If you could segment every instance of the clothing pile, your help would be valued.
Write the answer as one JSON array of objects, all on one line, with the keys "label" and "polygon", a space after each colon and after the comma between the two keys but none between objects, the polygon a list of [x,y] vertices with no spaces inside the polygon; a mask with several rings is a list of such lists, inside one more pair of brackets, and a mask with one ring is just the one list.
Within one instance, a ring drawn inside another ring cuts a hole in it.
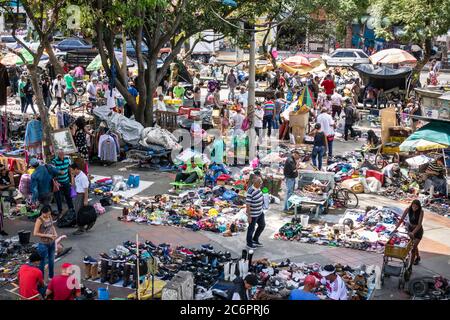
[{"label": "clothing pile", "polygon": [[211,189],[206,187],[188,191],[182,193],[177,196],[163,195],[159,195],[151,197],[136,197],[129,199],[130,206],[124,208],[122,217],[118,219],[127,222],[133,221],[137,223],[153,225],[167,225],[178,226],[188,228],[194,231],[203,230],[219,233],[221,233],[225,236],[231,236],[239,232],[245,231],[247,224],[247,217],[245,211],[245,191],[236,189],[228,189],[221,186],[217,186]]},{"label": "clothing pile", "polygon": [[180,147],[178,140],[172,133],[165,129],[156,126],[154,127],[150,127],[143,129],[141,133],[140,138],[139,144],[144,147],[148,147],[153,144],[162,146],[167,149],[179,149]]},{"label": "clothing pile", "polygon": [[[291,222],[287,223],[280,228],[278,232],[274,235],[274,239],[296,241],[329,246],[334,247],[343,247],[380,253],[384,253],[384,248],[401,216],[402,211],[396,208],[386,207],[370,207],[365,210],[348,209],[340,220],[338,224],[330,225],[310,225],[303,227],[298,218],[293,218]],[[400,227],[398,231],[405,231],[404,227]]]}]

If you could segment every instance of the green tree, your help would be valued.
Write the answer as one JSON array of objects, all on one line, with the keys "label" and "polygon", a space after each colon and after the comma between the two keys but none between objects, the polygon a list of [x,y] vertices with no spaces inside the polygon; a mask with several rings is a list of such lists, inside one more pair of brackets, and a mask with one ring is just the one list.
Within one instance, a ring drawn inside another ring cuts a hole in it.
[{"label": "green tree", "polygon": [[[31,22],[39,40],[39,44],[35,52],[16,35],[18,28],[18,24],[16,19],[13,20],[12,35],[15,39],[32,57],[32,61],[27,61],[20,50],[7,49],[21,58],[29,72],[42,124],[43,128],[43,145],[44,153],[47,157],[50,156],[50,147],[52,144],[50,135],[51,131],[51,127],[48,120],[48,110],[45,106],[42,92],[42,88],[39,82],[38,65],[45,49],[50,48],[48,52],[54,53],[51,48],[49,39],[56,29],[56,22],[60,19],[60,15],[63,8],[67,3],[66,0],[21,0],[20,3]],[[0,0],[0,7],[4,12],[11,13],[13,17],[17,17],[13,13],[16,8],[10,6],[10,1]]]},{"label": "green tree", "polygon": [[[415,73],[418,74],[428,62],[431,56],[433,42],[434,38],[447,33],[450,28],[450,5],[448,0],[371,0],[371,14],[375,19],[376,35],[391,40],[396,39],[405,42],[418,44],[423,48],[424,52],[423,59],[418,62],[415,69]],[[401,30],[395,34],[392,26],[399,26]]]}]

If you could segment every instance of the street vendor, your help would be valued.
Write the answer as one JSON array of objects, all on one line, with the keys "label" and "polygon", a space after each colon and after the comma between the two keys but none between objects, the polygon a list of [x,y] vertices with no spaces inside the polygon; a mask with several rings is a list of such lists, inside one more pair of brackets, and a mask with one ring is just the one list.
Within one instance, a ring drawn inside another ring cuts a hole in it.
[{"label": "street vendor", "polygon": [[321,283],[326,286],[327,290],[327,297],[332,300],[348,300],[348,294],[346,286],[344,280],[340,276],[336,274],[336,268],[332,265],[326,265],[320,273],[323,278],[321,279]]},{"label": "street vendor", "polygon": [[397,224],[396,227],[392,233],[395,233],[399,226],[405,221],[407,214],[409,222],[408,221],[407,225],[408,234],[413,241],[413,248],[411,252],[411,261],[415,264],[413,265],[418,265],[420,261],[418,246],[423,236],[424,232],[423,226],[422,226],[424,214],[420,201],[416,199],[412,201],[411,205],[405,210],[401,218]]},{"label": "street vendor", "polygon": [[447,185],[446,187],[447,182],[445,178],[445,173],[444,160],[442,156],[429,164],[426,170],[427,180],[426,178],[424,189],[426,191],[430,190],[430,194],[438,193],[442,195],[447,195]]},{"label": "street vendor", "polygon": [[203,177],[203,173],[202,169],[198,166],[196,164],[194,160],[192,160],[181,167],[182,171],[182,172],[177,173],[175,180],[175,182],[182,182],[187,184],[191,184],[195,182],[199,179]]},{"label": "street vendor", "polygon": [[384,176],[384,181],[385,185],[390,185],[392,184],[399,179],[401,175],[400,168],[400,167],[398,163],[392,163],[387,165],[387,166],[383,168],[382,172]]}]

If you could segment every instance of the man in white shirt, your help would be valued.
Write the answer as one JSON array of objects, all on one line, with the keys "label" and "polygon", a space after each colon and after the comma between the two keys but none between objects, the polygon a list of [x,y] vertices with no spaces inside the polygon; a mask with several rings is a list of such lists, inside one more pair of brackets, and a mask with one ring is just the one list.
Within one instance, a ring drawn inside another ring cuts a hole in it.
[{"label": "man in white shirt", "polygon": [[336,268],[332,265],[326,265],[320,273],[323,278],[321,279],[321,283],[326,286],[327,290],[327,295],[329,299],[334,300],[348,300],[348,292],[345,283],[340,276],[336,274]]},{"label": "man in white shirt", "polygon": [[94,77],[88,84],[86,88],[86,90],[88,94],[88,100],[93,103],[95,103],[97,100],[97,89],[98,79]]},{"label": "man in white shirt", "polygon": [[[74,200],[74,209],[77,215],[82,207],[88,205],[88,196],[89,180],[86,175],[79,167],[75,162],[71,166],[73,176],[72,177],[72,186],[74,184],[77,195]],[[77,235],[84,233],[85,230],[79,227],[79,229],[72,234]]]},{"label": "man in white shirt", "polygon": [[254,126],[258,139],[258,143],[259,145],[262,141],[262,136],[261,132],[263,125],[264,110],[263,110],[261,105],[260,104],[256,104],[255,112],[254,113],[254,117],[253,122],[254,120]]},{"label": "man in white shirt", "polygon": [[217,54],[213,54],[210,58],[209,60],[209,64],[211,65],[215,65],[218,61],[215,55]]},{"label": "man in white shirt", "polygon": [[243,106],[244,110],[247,110],[248,106],[248,93],[245,87],[243,86],[241,87],[240,88],[240,92],[237,96],[237,102],[241,104]]},{"label": "man in white shirt", "polygon": [[339,118],[342,111],[342,104],[344,100],[344,99],[341,94],[339,94],[336,90],[332,96],[331,95],[332,114],[332,118],[334,119],[336,115],[337,115]]},{"label": "man in white shirt", "polygon": [[332,158],[332,153],[333,149],[332,149],[335,132],[336,125],[331,115],[331,110],[330,110],[325,107],[323,107],[320,114],[319,115],[316,120],[316,123],[320,123],[322,129],[326,136],[328,140],[328,156]]},{"label": "man in white shirt", "polygon": [[63,79],[61,74],[58,74],[54,80],[53,82],[52,89],[54,94],[56,98],[56,103],[51,110],[54,114],[55,107],[56,108],[57,106],[59,111],[61,108],[62,101],[65,85],[65,83]]},{"label": "man in white shirt", "polygon": [[158,99],[155,106],[155,111],[167,111],[167,109],[164,100],[164,95],[160,94],[158,97]]}]

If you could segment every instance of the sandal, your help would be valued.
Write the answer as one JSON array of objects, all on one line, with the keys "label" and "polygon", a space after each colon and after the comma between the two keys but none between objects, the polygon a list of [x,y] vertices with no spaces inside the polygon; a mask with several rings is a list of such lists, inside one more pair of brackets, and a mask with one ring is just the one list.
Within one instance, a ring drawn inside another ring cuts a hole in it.
[{"label": "sandal", "polygon": [[415,260],[414,263],[414,265],[418,265],[421,259],[419,255]]}]

